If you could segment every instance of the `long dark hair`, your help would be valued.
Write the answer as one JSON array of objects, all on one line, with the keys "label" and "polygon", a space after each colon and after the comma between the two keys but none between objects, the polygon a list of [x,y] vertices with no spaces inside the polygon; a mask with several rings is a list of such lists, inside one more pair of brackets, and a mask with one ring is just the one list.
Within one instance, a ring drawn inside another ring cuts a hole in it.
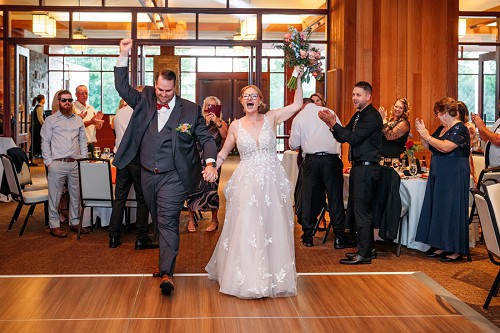
[{"label": "long dark hair", "polygon": [[45,96],[40,94],[38,95],[34,98],[32,102],[32,106],[36,106],[38,104],[43,100],[45,99]]}]

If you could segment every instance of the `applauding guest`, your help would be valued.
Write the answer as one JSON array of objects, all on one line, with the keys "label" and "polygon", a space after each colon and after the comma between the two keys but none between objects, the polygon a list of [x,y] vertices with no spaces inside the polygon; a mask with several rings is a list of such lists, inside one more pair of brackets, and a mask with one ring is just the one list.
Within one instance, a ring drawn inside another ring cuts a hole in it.
[{"label": "applauding guest", "polygon": [[399,158],[406,148],[405,144],[409,135],[410,129],[410,125],[408,119],[410,109],[408,101],[404,98],[400,98],[395,101],[388,116],[384,107],[380,106],[379,111],[382,117],[384,125],[382,130],[383,134],[381,153],[383,157],[392,158]]},{"label": "applauding guest", "polygon": [[463,254],[467,252],[468,240],[468,231],[467,224],[468,220],[469,186],[470,170],[469,166],[470,140],[468,129],[457,117],[458,112],[457,103],[454,99],[447,97],[436,102],[434,106],[434,114],[440,120],[441,124],[431,135],[425,127],[424,122],[416,118],[416,128],[420,135],[424,147],[432,152],[431,167],[415,240],[432,246],[426,256],[439,258],[443,262],[449,262],[461,260]]}]

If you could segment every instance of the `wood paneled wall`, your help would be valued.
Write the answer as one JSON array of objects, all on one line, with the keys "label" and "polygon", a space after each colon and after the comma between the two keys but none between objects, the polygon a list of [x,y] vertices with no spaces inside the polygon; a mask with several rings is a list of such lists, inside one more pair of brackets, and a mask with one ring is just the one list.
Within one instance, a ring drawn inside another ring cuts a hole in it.
[{"label": "wood paneled wall", "polygon": [[[362,80],[370,82],[373,87],[373,105],[377,108],[382,105],[388,110],[397,98],[405,97],[409,100],[411,108],[410,122],[413,126],[416,118],[422,118],[431,133],[439,124],[433,113],[433,106],[436,100],[448,96],[457,98],[458,66],[458,25],[459,7],[458,0],[330,0],[330,20],[329,25],[330,47],[328,70],[335,70],[335,75],[327,75],[328,93],[327,100],[330,108],[335,110],[344,124],[348,122],[354,112],[351,99],[352,88],[355,82]],[[419,140],[418,134],[412,125],[411,131],[415,140]]]}]

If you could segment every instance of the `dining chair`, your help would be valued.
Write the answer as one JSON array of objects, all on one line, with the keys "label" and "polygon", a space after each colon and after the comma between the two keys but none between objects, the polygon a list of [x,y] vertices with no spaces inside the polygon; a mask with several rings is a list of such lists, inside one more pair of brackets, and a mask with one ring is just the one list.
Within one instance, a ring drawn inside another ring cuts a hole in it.
[{"label": "dining chair", "polygon": [[112,208],[113,202],[113,193],[110,161],[106,159],[89,158],[77,159],[78,165],[80,192],[81,208],[77,239],[80,239],[85,208],[91,208],[91,229],[93,229],[93,207],[103,207]]},{"label": "dining chair", "polygon": [[11,158],[5,154],[0,154],[9,189],[9,193],[14,201],[18,201],[18,204],[7,229],[10,230],[18,218],[22,209],[23,205],[29,205],[30,207],[24,221],[19,233],[19,237],[23,235],[27,223],[30,216],[32,216],[35,208],[38,203],[44,203],[44,208],[45,224],[48,224],[48,189],[44,189],[29,191],[22,190],[15,166]]},{"label": "dining chair", "polygon": [[[474,187],[470,190],[474,197],[485,242],[490,260],[495,265],[500,266],[500,253],[500,235],[499,231],[500,227],[498,223],[500,222],[500,205],[498,204],[500,201],[500,183],[496,182],[492,185],[481,184],[482,191]],[[483,306],[484,310],[488,308],[493,296],[497,296],[500,285],[500,268]]]},{"label": "dining chair", "polygon": [[[479,171],[475,168],[475,172],[478,174],[477,179],[477,183],[475,188],[479,190],[481,186],[481,184],[490,179],[499,180],[500,182],[500,167],[487,167]],[[474,222],[474,217],[477,216],[477,212],[475,200],[473,200],[470,206],[469,213],[468,223],[467,228]],[[473,154],[473,159],[475,167],[477,162],[477,164],[480,168],[483,164],[487,166],[485,159],[484,155]],[[471,255],[469,250],[467,256],[469,262],[472,261]]]}]

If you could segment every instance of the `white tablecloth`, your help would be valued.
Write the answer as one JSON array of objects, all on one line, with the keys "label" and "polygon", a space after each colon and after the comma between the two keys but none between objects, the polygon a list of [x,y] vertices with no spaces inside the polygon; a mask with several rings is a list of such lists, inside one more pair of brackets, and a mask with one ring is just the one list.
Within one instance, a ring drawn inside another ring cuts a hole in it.
[{"label": "white tablecloth", "polygon": [[[16,147],[15,143],[11,137],[0,137],[0,154],[6,154],[8,149],[15,147]],[[3,165],[0,161],[0,185],[3,179],[4,170]],[[8,201],[7,197],[1,194],[0,195],[0,201]]]},{"label": "white tablecloth", "polygon": [[[415,241],[415,238],[419,220],[421,210],[423,203],[427,181],[426,179],[416,178],[411,178],[409,179],[402,179],[400,186],[400,193],[402,205],[408,207],[408,214],[404,221],[403,220],[401,243],[409,248],[423,251],[427,251],[430,247],[429,245]],[[344,174],[344,198],[348,198],[349,192],[349,174]]]},{"label": "white tablecloth", "polygon": [[293,195],[299,172],[299,169],[297,163],[297,159],[298,153],[295,151],[288,150],[286,151],[285,151],[282,157],[282,161],[281,162],[289,179],[291,181],[292,193],[291,198],[292,206],[294,203],[294,195]]}]

